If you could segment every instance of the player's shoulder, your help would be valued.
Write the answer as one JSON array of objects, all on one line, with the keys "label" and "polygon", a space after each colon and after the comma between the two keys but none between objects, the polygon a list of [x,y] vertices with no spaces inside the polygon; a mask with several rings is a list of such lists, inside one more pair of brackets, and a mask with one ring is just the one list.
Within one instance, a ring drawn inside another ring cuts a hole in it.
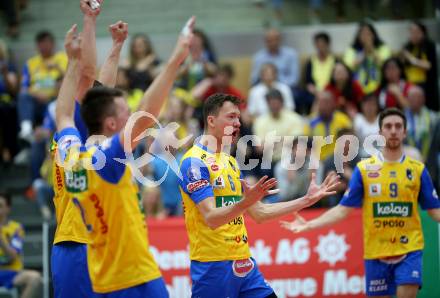
[{"label": "player's shoulder", "polygon": [[183,156],[181,160],[183,164],[183,162],[188,159],[194,159],[199,160],[204,163],[206,163],[209,153],[204,150],[200,146],[194,145],[183,155]]},{"label": "player's shoulder", "polygon": [[18,231],[16,230],[20,231],[24,230],[22,224],[14,220],[9,220],[7,224],[8,228],[13,231]]},{"label": "player's shoulder", "polygon": [[425,164],[422,162],[411,157],[407,156],[405,156],[405,162],[411,165],[412,166],[422,169],[425,167]]},{"label": "player's shoulder", "polygon": [[360,171],[376,171],[380,170],[382,166],[382,162],[375,156],[371,156],[362,160],[357,163],[357,167],[358,167]]}]

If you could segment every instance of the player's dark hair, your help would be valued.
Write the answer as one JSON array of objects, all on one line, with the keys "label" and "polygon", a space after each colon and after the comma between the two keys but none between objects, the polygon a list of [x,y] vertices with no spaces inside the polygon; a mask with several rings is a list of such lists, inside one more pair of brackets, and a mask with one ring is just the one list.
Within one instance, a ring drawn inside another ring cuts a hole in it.
[{"label": "player's dark hair", "polygon": [[404,127],[406,130],[407,126],[407,120],[405,114],[399,109],[392,107],[394,108],[388,108],[382,111],[379,115],[379,127],[381,130],[383,122],[383,121],[386,117],[396,115],[394,116],[398,116],[402,118]]},{"label": "player's dark hair", "polygon": [[317,42],[318,40],[322,40],[328,44],[330,44],[331,39],[330,38],[329,34],[323,31],[319,32],[314,35],[314,41]]},{"label": "player's dark hair", "polygon": [[53,34],[49,31],[48,30],[45,30],[38,32],[35,37],[35,42],[38,43],[39,43],[47,39],[48,39],[53,42],[55,42],[55,38]]},{"label": "player's dark hair", "polygon": [[122,97],[123,95],[122,91],[112,88],[110,88],[103,86],[91,88],[84,97],[81,107],[81,115],[88,129],[89,135],[100,134],[102,130],[102,125],[103,121],[106,117],[115,115],[116,111],[114,101],[115,97]]},{"label": "player's dark hair", "polygon": [[238,97],[232,95],[219,93],[217,93],[208,97],[203,106],[203,114],[204,124],[206,128],[207,126],[207,120],[208,116],[213,115],[218,115],[218,112],[225,102],[230,102],[238,106],[240,105],[241,101]]},{"label": "player's dark hair", "polygon": [[3,198],[5,201],[8,207],[11,207],[12,203],[12,199],[10,195],[6,192],[0,192],[0,198]]}]

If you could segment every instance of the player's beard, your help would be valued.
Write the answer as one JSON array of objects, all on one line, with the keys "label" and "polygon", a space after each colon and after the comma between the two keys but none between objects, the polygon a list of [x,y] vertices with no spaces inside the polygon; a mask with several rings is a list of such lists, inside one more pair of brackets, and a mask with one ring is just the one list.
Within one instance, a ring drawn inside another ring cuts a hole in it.
[{"label": "player's beard", "polygon": [[401,141],[396,139],[391,139],[393,140],[387,140],[386,143],[386,147],[391,150],[396,150],[400,148],[402,144],[402,142]]}]

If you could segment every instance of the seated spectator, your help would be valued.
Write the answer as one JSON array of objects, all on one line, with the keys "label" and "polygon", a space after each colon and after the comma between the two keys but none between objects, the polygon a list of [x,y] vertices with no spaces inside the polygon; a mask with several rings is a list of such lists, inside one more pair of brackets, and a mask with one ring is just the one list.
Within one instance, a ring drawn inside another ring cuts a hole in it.
[{"label": "seated spectator", "polygon": [[138,89],[145,91],[153,81],[159,72],[160,61],[154,52],[153,47],[149,38],[147,35],[140,33],[133,36],[131,40],[128,59],[123,64],[123,68],[125,69],[129,84],[129,88],[133,90]]},{"label": "seated spectator", "polygon": [[[344,193],[347,189],[354,169],[357,163],[361,160],[359,155],[357,154],[354,159],[344,162],[340,159],[338,161],[338,157],[346,156],[348,153],[352,144],[348,140],[345,142],[336,142],[337,146],[335,146],[334,151],[323,162],[322,166],[320,166],[318,176],[321,181],[332,171],[338,172],[340,179],[340,183],[337,189],[336,188],[337,194],[336,195],[330,196],[325,199],[320,201],[317,206],[329,208],[334,206],[338,204]],[[336,140],[344,136],[349,137],[356,137],[353,130],[349,128],[342,128],[336,135]]]},{"label": "seated spectator", "polygon": [[319,154],[321,162],[323,161],[333,154],[336,140],[335,137],[339,130],[346,128],[351,128],[352,124],[350,118],[342,112],[337,110],[333,94],[327,91],[322,91],[317,93],[317,114],[311,117],[307,126],[306,127],[306,134],[312,137],[319,136],[323,137],[332,136],[332,140],[327,144],[322,140],[318,142],[318,146],[313,154]]},{"label": "seated spectator", "polygon": [[7,29],[6,34],[11,37],[14,38],[19,36],[20,30],[19,32],[20,19],[19,17],[20,13],[20,8],[17,0],[7,0],[5,1],[1,1],[0,4],[0,11],[1,9],[6,17],[7,27]]},{"label": "seated spectator", "polygon": [[311,56],[311,58],[307,62],[305,68],[305,78],[306,88],[309,93],[315,96],[318,91],[322,91],[329,83],[332,76],[333,69],[336,61],[336,57],[332,54],[330,46],[331,41],[329,35],[325,32],[320,32],[314,35],[314,43],[316,54]]},{"label": "seated spectator", "polygon": [[379,134],[379,127],[378,122],[379,108],[377,96],[373,93],[364,97],[361,103],[361,108],[360,112],[356,114],[353,121],[354,131],[359,138],[360,154],[366,157],[366,153],[363,147],[363,144],[366,138],[371,135],[375,135]]},{"label": "seated spectator", "polygon": [[67,58],[64,52],[55,53],[55,40],[53,34],[47,31],[43,31],[36,34],[36,39],[38,54],[32,58],[28,59],[23,69],[22,78],[22,85],[20,94],[18,100],[18,114],[20,126],[19,138],[30,141],[32,137],[33,127],[36,124],[41,123],[46,109],[49,102],[55,99],[56,95],[56,83],[59,78],[63,76],[67,66]]},{"label": "seated spectator", "polygon": [[265,47],[256,53],[253,58],[253,64],[251,72],[251,84],[254,85],[259,82],[259,77],[261,73],[261,69],[264,64],[270,63],[276,66],[278,75],[279,75],[278,80],[292,88],[296,87],[299,77],[299,66],[298,55],[294,49],[286,46],[282,46],[281,39],[281,33],[276,29],[273,28],[266,31],[265,38]]},{"label": "seated spectator", "polygon": [[[278,182],[277,188],[280,190],[279,197],[280,195],[280,201],[289,201],[300,197],[306,194],[310,183],[310,175],[309,164],[312,145],[312,140],[304,142],[297,139],[295,139],[287,161],[283,156],[281,160],[276,163],[274,170],[276,178]],[[294,166],[297,162],[299,166],[303,160],[304,164],[298,169],[293,169],[293,164]],[[290,169],[285,165],[292,165],[292,169]]]},{"label": "seated spectator", "polygon": [[400,61],[396,58],[390,58],[385,61],[382,67],[382,78],[380,86],[378,90],[378,94],[379,102],[381,109],[386,108],[392,107],[405,108],[408,106],[408,101],[407,97],[411,84],[406,81],[403,66]]},{"label": "seated spectator", "polygon": [[6,44],[0,40],[0,161],[6,164],[9,164],[14,156],[17,152],[17,144],[16,140],[17,130],[15,123],[17,123],[17,116],[15,99],[18,89],[18,78],[14,64],[10,61]]},{"label": "seated spectator", "polygon": [[199,29],[193,30],[194,37],[190,51],[190,55],[183,64],[179,72],[179,78],[177,82],[177,86],[186,90],[190,90],[199,82],[208,77],[212,77],[215,72],[217,67],[214,52],[209,40],[205,33]]},{"label": "seated spectator", "polygon": [[263,115],[269,114],[269,108],[267,103],[266,96],[269,90],[274,89],[278,90],[282,95],[283,101],[283,106],[287,109],[293,111],[295,106],[291,90],[287,84],[281,83],[278,79],[278,74],[277,69],[274,64],[267,63],[262,66],[261,70],[260,79],[260,83],[254,86],[250,89],[249,94],[247,108],[248,113],[253,117],[257,117]]},{"label": "seated spectator", "polygon": [[274,143],[272,159],[270,160],[271,164],[270,169],[262,169],[261,173],[262,175],[266,174],[270,177],[273,176],[273,165],[281,159],[283,141],[285,136],[299,136],[304,134],[304,120],[300,115],[284,107],[284,102],[282,94],[277,89],[272,89],[267,93],[266,98],[270,113],[266,115],[261,115],[255,119],[253,128],[254,134],[262,141],[261,146],[255,148],[261,157],[265,148],[264,145],[265,141],[271,142],[267,139],[272,132],[274,137],[277,136],[281,137],[281,140]]},{"label": "seated spectator", "polygon": [[0,287],[12,288],[13,287],[18,287],[22,288],[21,298],[41,297],[41,287],[42,279],[39,272],[32,270],[23,269],[23,258],[22,254],[23,250],[24,231],[20,223],[9,219],[9,215],[11,208],[11,198],[5,194],[0,194],[0,227],[1,231],[0,240]]},{"label": "seated spectator", "polygon": [[366,94],[376,91],[380,83],[381,67],[384,61],[391,56],[391,51],[380,38],[376,30],[373,25],[367,22],[362,22],[359,26],[355,39],[351,47],[344,53],[344,61],[350,68],[353,72],[356,80],[360,83],[365,94]]},{"label": "seated spectator", "polygon": [[428,109],[425,105],[425,95],[423,89],[418,86],[413,86],[409,89],[408,96],[408,107],[404,110],[407,120],[407,132],[406,143],[417,148],[421,152],[423,161],[428,157],[429,149],[431,142],[432,132],[439,116],[438,114]]},{"label": "seated spectator", "polygon": [[229,64],[219,65],[219,67],[212,78],[207,78],[202,81],[195,86],[192,91],[193,96],[202,102],[203,102],[210,96],[216,93],[220,93],[229,94],[237,97],[241,99],[243,104],[240,108],[242,110],[244,107],[244,97],[238,89],[231,85],[231,81],[234,76],[234,71],[233,67]]},{"label": "seated spectator", "polygon": [[336,107],[347,114],[352,118],[359,111],[359,107],[361,102],[364,95],[362,88],[358,82],[354,79],[351,70],[342,62],[336,62],[331,75],[330,83],[326,86],[325,90],[331,92],[336,101]]},{"label": "seated spectator", "polygon": [[405,45],[402,51],[402,55],[404,62],[405,72],[408,82],[422,86],[426,94],[429,94],[430,100],[425,104],[431,109],[437,111],[439,110],[438,78],[437,69],[437,59],[435,43],[429,38],[426,26],[418,21],[413,21],[410,26],[409,31],[409,40]]}]

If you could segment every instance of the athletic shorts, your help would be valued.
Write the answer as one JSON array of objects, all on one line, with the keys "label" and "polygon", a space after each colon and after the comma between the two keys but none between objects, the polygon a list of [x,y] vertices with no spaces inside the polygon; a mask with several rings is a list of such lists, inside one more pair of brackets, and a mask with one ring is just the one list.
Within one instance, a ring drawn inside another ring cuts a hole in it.
[{"label": "athletic shorts", "polygon": [[382,296],[395,295],[397,286],[402,285],[417,285],[422,286],[422,252],[421,250],[408,253],[404,259],[395,264],[388,264],[380,260],[365,260],[366,288],[367,296]]},{"label": "athletic shorts", "polygon": [[273,294],[273,290],[264,279],[254,259],[250,258],[245,260],[235,261],[227,261],[205,262],[191,261],[190,271],[192,282],[192,297],[195,298],[259,298],[264,298]]},{"label": "athletic shorts", "polygon": [[4,287],[9,289],[13,288],[13,281],[19,272],[20,271],[4,270],[0,270],[0,287]]},{"label": "athletic shorts", "polygon": [[149,297],[153,298],[167,298],[169,297],[167,289],[164,281],[162,277],[150,281],[133,287],[104,294],[97,294],[97,298],[145,298]]},{"label": "athletic shorts", "polygon": [[62,243],[55,244],[52,249],[51,264],[52,276],[55,298],[97,298],[96,294],[93,292],[87,264],[87,246],[84,244],[73,242],[60,242]]}]

